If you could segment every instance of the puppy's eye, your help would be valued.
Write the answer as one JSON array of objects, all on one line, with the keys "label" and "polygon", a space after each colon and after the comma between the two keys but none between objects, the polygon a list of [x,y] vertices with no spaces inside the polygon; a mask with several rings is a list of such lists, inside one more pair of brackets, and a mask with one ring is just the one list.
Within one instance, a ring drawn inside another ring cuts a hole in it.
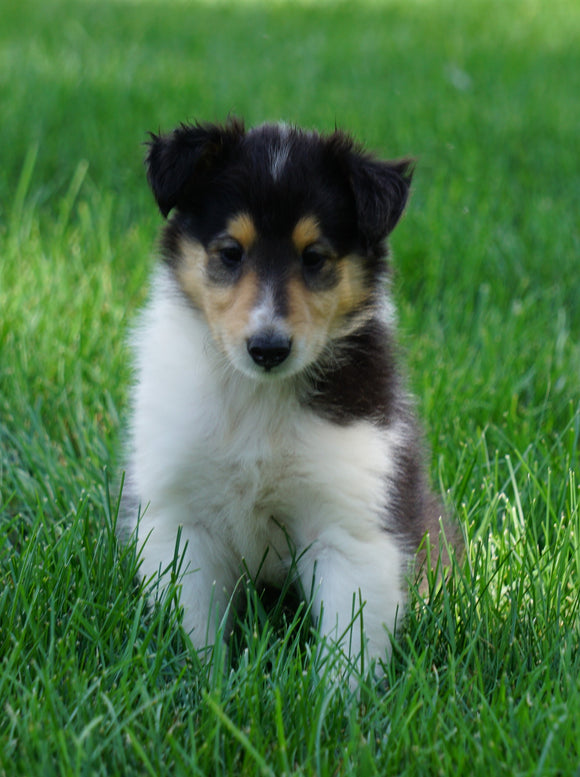
[{"label": "puppy's eye", "polygon": [[324,247],[317,244],[312,244],[304,249],[302,253],[302,264],[305,270],[309,272],[316,272],[322,269],[329,257],[329,252]]},{"label": "puppy's eye", "polygon": [[235,269],[239,267],[243,260],[244,256],[244,251],[241,245],[235,241],[231,241],[223,244],[218,248],[218,254],[223,264],[230,269]]}]

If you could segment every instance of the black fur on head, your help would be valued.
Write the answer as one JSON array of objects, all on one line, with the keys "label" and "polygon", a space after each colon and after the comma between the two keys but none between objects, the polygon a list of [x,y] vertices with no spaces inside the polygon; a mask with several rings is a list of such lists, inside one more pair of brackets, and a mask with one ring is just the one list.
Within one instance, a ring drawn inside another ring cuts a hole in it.
[{"label": "black fur on head", "polygon": [[243,122],[232,117],[224,126],[206,123],[190,125],[182,124],[172,132],[166,135],[150,133],[149,149],[146,159],[147,177],[161,213],[166,217],[173,208],[181,208],[191,193],[193,183],[196,189],[211,172],[224,165],[239,145],[245,133]]},{"label": "black fur on head", "polygon": [[[393,162],[382,161],[365,152],[345,133],[338,131],[328,135],[275,125],[266,125],[247,132],[242,121],[231,117],[224,125],[212,124],[182,125],[167,135],[152,134],[146,159],[148,180],[162,214],[166,217],[173,208],[183,212],[195,212],[210,185],[216,197],[216,188],[211,184],[226,181],[229,193],[239,183],[256,210],[278,209],[290,213],[298,202],[307,206],[310,199],[320,203],[323,197],[330,212],[334,202],[336,222],[340,221],[344,213],[353,219],[358,236],[358,247],[369,254],[382,254],[382,243],[395,226],[405,208],[412,176],[412,162],[408,160]],[[267,177],[268,159],[281,145],[289,149],[284,169],[274,181]],[[235,183],[228,177],[228,170],[235,174]]]}]

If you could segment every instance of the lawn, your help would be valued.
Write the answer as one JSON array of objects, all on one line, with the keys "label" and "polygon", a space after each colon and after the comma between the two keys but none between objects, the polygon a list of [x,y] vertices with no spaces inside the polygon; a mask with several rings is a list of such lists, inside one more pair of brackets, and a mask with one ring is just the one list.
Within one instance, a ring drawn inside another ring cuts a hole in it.
[{"label": "lawn", "polygon": [[[580,6],[576,0],[366,0],[362,2],[188,2],[184,0],[0,0],[0,775],[464,775],[580,775],[580,154]],[[201,665],[170,608],[149,608],[134,549],[117,544],[114,529],[119,489],[119,451],[131,377],[126,335],[146,294],[160,219],[145,180],[142,161],[147,130],[169,129],[181,120],[225,118],[231,112],[252,124],[275,118],[328,130],[343,126],[385,157],[412,155],[418,160],[411,202],[392,239],[402,345],[433,455],[432,480],[462,527],[467,549],[446,583],[421,598],[416,591],[380,684],[364,680],[355,694],[332,674],[334,655],[322,663],[305,611],[288,597],[265,602],[250,588],[227,651],[217,650],[210,665]]]}]

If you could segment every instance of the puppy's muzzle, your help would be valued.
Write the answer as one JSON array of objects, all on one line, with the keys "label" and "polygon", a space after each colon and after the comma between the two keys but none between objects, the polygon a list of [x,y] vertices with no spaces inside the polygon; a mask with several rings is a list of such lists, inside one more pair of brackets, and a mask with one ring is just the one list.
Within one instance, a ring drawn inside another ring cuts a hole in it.
[{"label": "puppy's muzzle", "polygon": [[257,365],[268,371],[284,362],[291,352],[292,341],[288,336],[274,331],[266,331],[254,335],[248,338],[247,343],[247,349],[250,356]]}]

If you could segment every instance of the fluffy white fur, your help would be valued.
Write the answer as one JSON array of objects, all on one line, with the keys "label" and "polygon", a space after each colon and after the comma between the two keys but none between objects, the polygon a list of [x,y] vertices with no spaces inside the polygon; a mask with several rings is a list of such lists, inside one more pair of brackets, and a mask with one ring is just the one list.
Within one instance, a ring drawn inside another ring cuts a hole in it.
[{"label": "fluffy white fur", "polygon": [[[172,565],[179,530],[183,555],[181,601],[184,608],[184,625],[198,648],[213,642],[216,629],[245,566],[251,575],[273,584],[282,582],[294,557],[302,589],[313,598],[313,611],[322,633],[338,641],[347,630],[362,601],[367,657],[386,657],[399,608],[404,605],[408,558],[393,534],[385,530],[385,490],[389,475],[393,474],[394,451],[405,444],[405,427],[380,428],[367,421],[338,426],[298,404],[292,381],[250,377],[234,370],[214,344],[205,321],[185,299],[169,270],[162,265],[157,271],[152,298],[135,333],[137,372],[130,457],[129,490],[146,498],[137,528],[137,508],[131,516],[142,549],[142,574],[153,577]],[[344,646],[354,658],[361,650],[359,626],[345,637]]]}]

